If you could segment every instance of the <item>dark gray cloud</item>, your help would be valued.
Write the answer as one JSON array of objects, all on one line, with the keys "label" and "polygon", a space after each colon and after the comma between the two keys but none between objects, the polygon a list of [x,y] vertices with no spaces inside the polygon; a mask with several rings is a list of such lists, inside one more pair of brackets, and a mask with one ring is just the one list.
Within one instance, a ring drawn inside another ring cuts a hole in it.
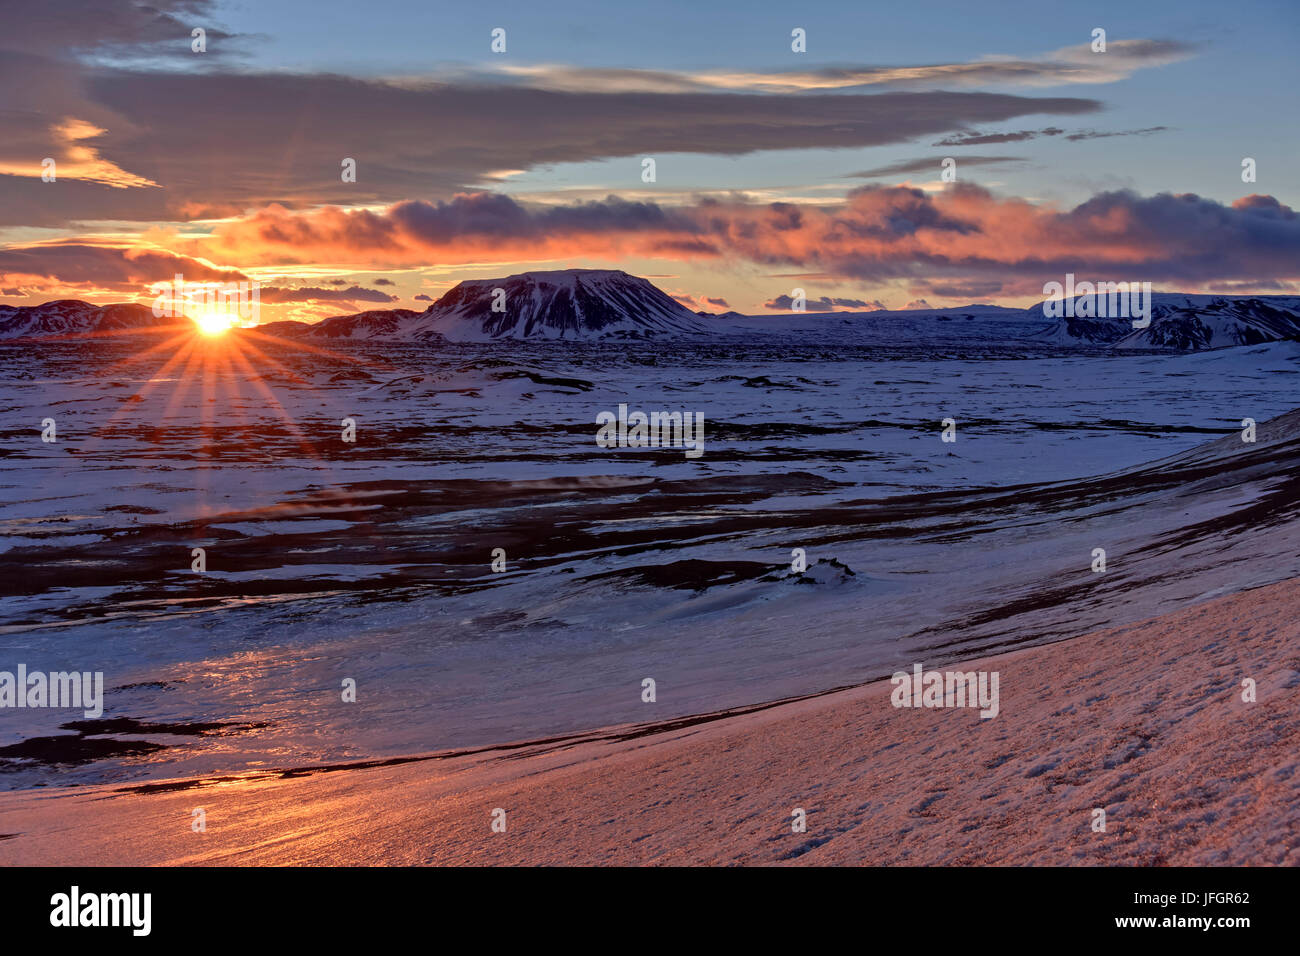
[{"label": "dark gray cloud", "polygon": [[1265,292],[1274,293],[1288,293],[1293,294],[1300,293],[1300,282],[1287,282],[1275,280],[1251,280],[1247,281],[1230,281],[1211,284],[1208,288],[1211,292],[1236,295]]},{"label": "dark gray cloud", "polygon": [[1094,55],[1089,44],[1080,44],[1034,58],[988,57],[969,62],[952,62],[899,66],[829,66],[810,69],[783,69],[762,71],[732,70],[685,72],[620,68],[587,68],[558,65],[514,67],[510,72],[521,81],[540,88],[569,91],[629,91],[688,92],[723,89],[774,92],[876,88],[899,89],[949,89],[995,85],[1048,86],[1081,83],[1109,83],[1128,77],[1138,70],[1188,59],[1198,47],[1180,40],[1134,38],[1110,41],[1105,56]]},{"label": "dark gray cloud", "polygon": [[0,281],[7,275],[31,276],[41,280],[98,285],[102,287],[135,291],[147,283],[170,280],[176,274],[182,274],[187,282],[242,281],[246,276],[237,270],[214,268],[192,258],[163,251],[128,249],[77,242],[62,243],[0,249]]},{"label": "dark gray cloud", "polygon": [[[0,169],[39,171],[40,161],[60,145],[51,128],[72,118],[104,132],[78,140],[111,168],[156,185],[115,188],[66,175],[53,185],[28,175],[0,175],[0,225],[61,226],[77,220],[166,221],[230,216],[275,202],[288,206],[380,204],[415,198],[444,199],[498,180],[503,170],[626,157],[628,187],[640,188],[639,156],[683,152],[733,156],[764,150],[865,147],[898,143],[1038,114],[1083,115],[1102,105],[1092,98],[1027,96],[964,91],[988,83],[1046,86],[1082,82],[1112,82],[1138,69],[1186,58],[1194,48],[1178,40],[1114,40],[1103,58],[1078,45],[1036,58],[1007,58],[913,66],[844,66],[748,74],[516,66],[505,72],[443,69],[434,80],[385,81],[328,74],[254,73],[227,62],[258,39],[225,32],[214,0],[4,0],[0,46],[0,87],[16,107],[0,111]],[[208,53],[190,53],[190,30],[197,25],[207,30]],[[345,157],[357,161],[357,182],[342,183],[339,165]],[[660,168],[660,182],[671,182],[671,166]]]},{"label": "dark gray cloud", "polygon": [[956,147],[1026,141],[1042,137],[1064,136],[1066,141],[1082,141],[1091,139],[1145,135],[1168,130],[1167,126],[1155,126],[1142,129],[1115,131],[1082,130],[1067,134],[1065,130],[1055,127],[1049,127],[1038,130],[1022,130],[1013,132],[991,133],[986,134],[973,131],[965,131],[945,138],[933,144],[935,146]]},{"label": "dark gray cloud", "polygon": [[1167,126],[1155,126],[1150,128],[1121,131],[1105,131],[1085,130],[1068,135],[1064,138],[1070,141],[1079,141],[1092,139],[1142,135],[1147,135],[1168,130]]},{"label": "dark gray cloud", "polygon": [[361,302],[384,303],[398,301],[398,297],[383,292],[354,285],[346,289],[309,287],[290,288],[282,287],[260,287],[260,300],[270,303],[287,303],[321,301],[326,302],[353,301]]},{"label": "dark gray cloud", "polygon": [[[823,296],[814,299],[806,299],[805,306],[805,311],[815,312],[824,311],[833,311],[837,308],[857,308],[876,309],[881,308],[880,303],[850,298],[839,298]],[[782,294],[763,304],[763,308],[773,310],[790,311],[795,300],[789,295]]]},{"label": "dark gray cloud", "polygon": [[[205,62],[198,57],[214,58],[237,52],[232,45],[216,42],[232,39],[234,35],[220,29],[218,5],[212,0],[42,0],[36,3],[25,0],[4,0],[0,5],[0,20],[4,25],[1,47],[33,54],[53,54],[91,56],[98,58],[123,59],[146,56],[152,59],[173,56],[195,66]],[[199,54],[191,49],[193,28],[204,28],[209,45],[206,52]]]},{"label": "dark gray cloud", "polygon": [[[941,171],[942,156],[902,161],[860,172],[848,174],[851,178],[883,178],[919,172],[928,172],[937,176]],[[1024,161],[1024,157],[1004,156],[963,156],[960,161],[960,166],[983,165],[990,165]]]},{"label": "dark gray cloud", "polygon": [[[1083,115],[1100,109],[1097,99],[970,92],[787,93],[557,91],[479,79],[401,83],[327,75],[232,71],[211,59],[165,72],[108,65],[97,55],[109,46],[102,40],[91,63],[53,42],[58,30],[32,27],[37,54],[22,49],[22,38],[0,36],[0,82],[23,108],[0,113],[0,168],[30,169],[35,175],[0,175],[0,225],[61,226],[77,220],[170,221],[238,215],[250,207],[379,204],[414,198],[445,198],[478,187],[503,170],[626,157],[628,187],[641,188],[639,156],[687,152],[734,156],[765,150],[880,146],[1035,114]],[[51,128],[71,116],[104,131],[79,141],[109,165],[158,186],[122,189],[78,180],[70,172],[52,184],[39,180],[40,160],[51,153]],[[189,27],[188,5],[172,2],[153,20],[134,4],[130,23],[107,34],[121,40],[140,34],[149,44],[173,43],[173,31]],[[93,36],[104,17],[88,7],[78,31]],[[357,182],[344,183],[339,172],[345,157],[357,161]],[[671,164],[661,159],[660,182],[671,182]],[[207,4],[195,4],[197,14],[208,15]]]},{"label": "dark gray cloud", "polygon": [[[527,205],[497,194],[464,195],[445,203],[409,202],[378,212],[266,212],[227,226],[214,235],[212,249],[263,263],[329,257],[345,261],[374,261],[373,269],[431,262],[473,262],[491,254],[518,261],[607,253],[692,260],[744,261],[767,267],[794,266],[805,273],[842,281],[925,277],[934,282],[997,278],[1007,283],[1074,272],[1148,280],[1292,279],[1300,272],[1300,215],[1273,197],[1257,194],[1228,205],[1191,194],[1142,196],[1126,191],[1102,193],[1066,211],[996,196],[974,184],[959,182],[938,193],[903,187],[863,186],[838,204],[754,203],[707,198],[685,207],[609,198],[563,206]],[[988,285],[964,290],[970,295],[994,290]],[[1116,223],[1124,223],[1123,242],[1116,242]]]},{"label": "dark gray cloud", "polygon": [[[1046,280],[1070,273],[1115,281],[1293,283],[1300,278],[1300,214],[1269,195],[1251,195],[1228,205],[1189,193],[1142,196],[1126,191],[1102,193],[1070,209],[1033,205],[1014,198],[1001,198],[971,183],[958,183],[936,194],[905,187],[867,186],[852,192],[842,203],[810,205],[707,199],[688,206],[664,207],[614,198],[565,206],[525,205],[502,195],[461,196],[447,203],[406,203],[381,211],[342,212],[331,208],[295,213],[283,210],[232,223],[204,242],[206,258],[233,249],[230,258],[252,265],[322,257],[368,264],[367,272],[411,264],[476,262],[491,254],[513,261],[544,261],[576,255],[674,257],[687,261],[752,263],[764,268],[793,266],[801,271],[773,273],[813,283],[905,279],[921,294],[955,298],[1034,294]],[[40,285],[43,279],[116,288],[169,280],[177,271],[191,281],[240,279],[239,271],[214,269],[195,259],[151,249],[137,251],[82,242],[64,242],[0,249],[0,283],[8,287]],[[293,296],[394,301],[378,289],[332,287],[292,290]],[[808,303],[810,308],[861,308],[871,303],[823,296]],[[768,308],[789,308],[789,295],[771,301]],[[1116,243],[1116,223],[1123,223],[1123,243]]]},{"label": "dark gray cloud", "polygon": [[983,145],[1013,142],[1021,142],[1041,137],[1059,136],[1065,133],[1063,129],[1051,127],[1038,130],[1023,130],[1012,132],[983,134],[973,131],[964,131],[931,144],[937,147]]}]

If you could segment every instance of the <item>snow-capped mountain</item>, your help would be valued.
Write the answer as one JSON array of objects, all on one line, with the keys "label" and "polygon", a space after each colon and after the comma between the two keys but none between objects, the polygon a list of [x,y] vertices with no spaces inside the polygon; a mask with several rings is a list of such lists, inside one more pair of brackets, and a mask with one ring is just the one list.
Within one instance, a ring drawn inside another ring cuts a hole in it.
[{"label": "snow-capped mountain", "polygon": [[[628,339],[707,333],[710,329],[704,321],[645,279],[616,270],[571,270],[524,273],[503,278],[464,281],[446,293],[404,331],[418,336],[433,332],[451,341],[483,341],[499,339]],[[494,302],[504,311],[493,311]]]},{"label": "snow-capped mountain", "polygon": [[56,300],[36,306],[19,307],[0,305],[0,340],[39,337],[83,336],[121,331],[157,328],[161,331],[174,320],[155,318],[150,307],[134,304],[121,304],[98,306],[78,300]]},{"label": "snow-capped mountain", "polygon": [[[1300,296],[1236,297],[1166,293],[1154,293],[1150,325],[1144,329],[1134,329],[1130,318],[1088,317],[1068,317],[1060,319],[1037,337],[1043,340],[1064,344],[1088,344],[1123,349],[1162,349],[1192,351],[1300,338]],[[1043,314],[1042,304],[1030,308],[1027,312]]]}]

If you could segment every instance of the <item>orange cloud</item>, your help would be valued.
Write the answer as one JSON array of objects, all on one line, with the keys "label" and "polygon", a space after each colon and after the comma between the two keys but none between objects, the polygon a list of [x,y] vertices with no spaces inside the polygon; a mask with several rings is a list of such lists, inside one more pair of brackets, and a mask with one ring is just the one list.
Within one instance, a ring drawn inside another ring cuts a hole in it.
[{"label": "orange cloud", "polygon": [[378,211],[331,208],[300,212],[273,205],[247,218],[219,226],[202,247],[211,258],[251,265],[317,262],[360,267],[542,261],[574,257],[615,261],[628,256],[689,260],[714,259],[795,267],[842,279],[883,280],[894,278],[979,281],[983,288],[1021,289],[1068,271],[1156,281],[1294,278],[1300,274],[1300,215],[1270,196],[1251,196],[1229,206],[1194,195],[1103,193],[1069,210],[997,196],[977,186],[962,183],[932,194],[911,187],[864,187],[837,205],[763,204],[706,199],[685,207],[610,198],[561,206],[529,206],[501,194],[462,194],[446,202],[405,201]]},{"label": "orange cloud", "polygon": [[[102,157],[94,147],[81,143],[100,136],[107,131],[81,119],[69,117],[51,126],[50,133],[55,143],[54,155],[48,158],[55,160],[53,171],[55,179],[80,180],[122,189],[159,186],[155,182],[127,171],[116,164]],[[46,171],[44,166],[31,163],[19,163],[12,161],[0,163],[0,174],[41,179]]]}]

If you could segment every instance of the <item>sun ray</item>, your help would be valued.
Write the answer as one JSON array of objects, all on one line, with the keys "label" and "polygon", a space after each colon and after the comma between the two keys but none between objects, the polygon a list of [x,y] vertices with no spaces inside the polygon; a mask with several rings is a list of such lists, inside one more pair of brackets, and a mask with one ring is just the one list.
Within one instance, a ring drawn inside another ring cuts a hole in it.
[{"label": "sun ray", "polygon": [[174,412],[184,397],[188,395],[193,375],[197,366],[204,359],[205,351],[197,347],[192,347],[187,350],[188,358],[184,369],[178,373],[176,385],[160,418],[160,423],[165,422],[172,417]]},{"label": "sun ray", "polygon": [[111,372],[125,368],[130,365],[143,360],[153,354],[181,344],[191,342],[193,338],[193,331],[189,330],[178,334],[154,345],[142,351],[134,353],[125,357],[119,362],[108,367],[107,371]]},{"label": "sun ray", "polygon": [[229,355],[241,364],[248,374],[250,383],[262,393],[264,397],[278,409],[288,428],[295,436],[303,453],[314,460],[322,467],[326,467],[325,459],[321,457],[315,447],[277,398],[272,390],[262,380],[237,345],[229,351]]},{"label": "sun ray", "polygon": [[147,395],[162,384],[167,373],[190,355],[196,345],[191,341],[176,353],[154,372],[150,380],[142,384],[128,400],[124,400],[123,404],[95,434],[92,440],[96,442],[103,439],[106,432],[120,419],[133,410],[133,406],[143,402]]}]

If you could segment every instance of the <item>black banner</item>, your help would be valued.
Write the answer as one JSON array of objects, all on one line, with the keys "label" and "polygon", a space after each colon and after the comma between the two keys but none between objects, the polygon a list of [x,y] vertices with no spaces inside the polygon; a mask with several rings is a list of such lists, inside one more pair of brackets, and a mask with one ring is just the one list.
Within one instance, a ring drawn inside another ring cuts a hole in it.
[{"label": "black banner", "polygon": [[635,870],[557,869],[50,869],[6,869],[4,921],[6,939],[77,937],[136,943],[202,941],[212,929],[265,943],[325,944],[398,933],[451,941],[487,931],[494,940],[515,932],[538,942],[580,932],[609,931],[651,945],[695,922],[724,930],[730,940],[841,931],[858,940],[887,940],[900,931],[921,945],[930,933],[940,946],[958,937],[971,946],[1020,939],[1042,945],[1055,941],[1131,939],[1140,945],[1185,945],[1194,938],[1227,948],[1251,940],[1260,929],[1277,935],[1290,921],[1281,908],[1293,895],[1295,872],[1287,869],[838,869],[776,868],[729,870],[656,868]]}]

